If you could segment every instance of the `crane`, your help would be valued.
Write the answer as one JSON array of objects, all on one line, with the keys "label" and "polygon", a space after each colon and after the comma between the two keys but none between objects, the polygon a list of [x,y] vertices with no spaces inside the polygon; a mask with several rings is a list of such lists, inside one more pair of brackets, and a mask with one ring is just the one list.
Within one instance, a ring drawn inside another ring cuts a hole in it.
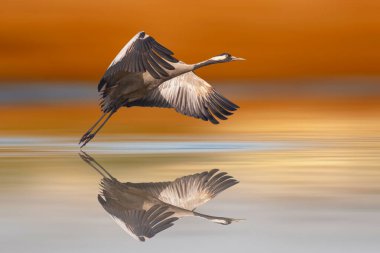
[{"label": "crane", "polygon": [[80,139],[81,148],[87,144],[100,130],[117,110],[122,107],[131,107],[135,106],[150,107],[173,108],[179,113],[213,123],[218,124],[218,119],[225,120],[239,107],[220,94],[209,84],[193,72],[198,69],[209,65],[234,61],[245,60],[226,53],[221,54],[204,61],[194,64],[187,64],[176,59],[173,55],[174,53],[159,43],[155,39],[144,32],[139,32],[126,44],[111,63],[98,84],[98,91],[101,97],[101,109],[103,113],[91,128]]}]

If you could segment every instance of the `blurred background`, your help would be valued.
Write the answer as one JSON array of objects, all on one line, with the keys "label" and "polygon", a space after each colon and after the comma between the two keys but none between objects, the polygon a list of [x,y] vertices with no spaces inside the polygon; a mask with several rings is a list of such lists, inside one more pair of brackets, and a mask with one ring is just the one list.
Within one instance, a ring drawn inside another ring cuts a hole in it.
[{"label": "blurred background", "polygon": [[[3,0],[0,15],[0,154],[0,252],[103,252],[110,249],[123,253],[126,246],[137,252],[166,251],[169,244],[190,252],[211,250],[221,252],[236,250],[235,245],[261,252],[377,252],[379,247],[380,204],[380,2],[373,0],[354,1],[350,0],[285,0],[185,1],[152,0],[134,1],[124,0],[94,1],[52,0],[14,1]],[[158,236],[147,246],[132,241],[109,219],[96,200],[99,177],[79,159],[77,141],[101,114],[98,104],[97,83],[112,60],[133,35],[143,30],[173,51],[178,59],[188,63],[194,63],[224,52],[247,59],[246,61],[214,65],[200,70],[196,73],[241,107],[234,115],[217,126],[178,114],[174,110],[154,108],[137,108],[121,109],[86,148],[113,174],[122,181],[162,181],[217,167],[230,173],[242,182],[203,210],[212,214],[248,218],[245,222],[221,228],[213,224],[185,221]]]},{"label": "blurred background", "polygon": [[[373,115],[379,111],[380,31],[379,2],[374,0],[354,1],[331,0],[313,1],[283,0],[260,1],[195,1],[188,3],[169,1],[53,1],[38,0],[34,1],[5,1],[0,11],[0,106],[3,113],[3,121],[0,127],[0,134],[67,135],[80,136],[100,114],[98,109],[96,85],[111,61],[128,40],[139,31],[144,30],[173,51],[179,59],[192,64],[223,52],[246,58],[248,61],[213,66],[197,71],[200,76],[214,85],[228,97],[239,103],[242,109],[230,121],[215,127],[165,109],[141,109],[121,110],[102,133],[138,133],[209,132],[259,133],[273,126],[275,131],[300,131],[301,126],[321,129],[318,117],[322,117],[325,125],[350,124],[351,115],[361,117],[365,124],[375,124]],[[271,122],[260,123],[263,118]],[[336,117],[336,113],[345,118]]]}]

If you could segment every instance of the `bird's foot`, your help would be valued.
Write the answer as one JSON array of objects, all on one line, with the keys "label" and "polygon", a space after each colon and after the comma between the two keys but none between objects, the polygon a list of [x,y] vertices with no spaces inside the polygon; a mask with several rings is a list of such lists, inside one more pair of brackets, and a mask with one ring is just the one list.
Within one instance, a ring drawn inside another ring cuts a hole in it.
[{"label": "bird's foot", "polygon": [[82,149],[79,153],[80,158],[87,163],[95,163],[97,162],[93,159],[95,158],[93,158],[84,151]]},{"label": "bird's foot", "polygon": [[79,143],[79,144],[83,144],[79,147],[82,148],[89,142],[93,139],[95,135],[94,134],[86,133],[82,138]]},{"label": "bird's foot", "polygon": [[78,144],[82,143],[88,136],[88,134],[89,136],[91,132],[89,131],[87,131],[82,137],[79,142]]},{"label": "bird's foot", "polygon": [[86,161],[89,161],[93,158],[89,156],[85,151],[81,150],[79,154],[79,155],[82,159]]},{"label": "bird's foot", "polygon": [[79,145],[82,141],[83,143],[91,133],[91,132],[89,129],[82,137],[79,141]]}]

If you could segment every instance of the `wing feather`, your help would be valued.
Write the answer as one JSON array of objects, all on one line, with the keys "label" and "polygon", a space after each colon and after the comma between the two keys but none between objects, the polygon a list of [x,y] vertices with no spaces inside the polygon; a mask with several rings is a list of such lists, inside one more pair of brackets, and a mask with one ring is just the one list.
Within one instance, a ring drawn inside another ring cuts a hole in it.
[{"label": "wing feather", "polygon": [[146,238],[151,238],[160,232],[174,225],[174,222],[179,218],[171,216],[175,213],[168,210],[168,206],[158,204],[151,207],[147,210],[141,209],[126,209],[118,208],[114,205],[109,205],[105,199],[99,195],[98,196],[99,201],[104,208],[111,216],[119,226],[134,238],[141,241],[145,241]]},{"label": "wing feather", "polygon": [[148,193],[166,203],[189,210],[192,210],[212,199],[218,194],[228,188],[238,183],[233,177],[224,172],[220,172],[217,168],[212,170],[183,177],[177,179],[172,182],[150,183],[124,183],[128,186],[138,188]]},{"label": "wing feather", "polygon": [[192,72],[188,72],[165,82],[155,89],[151,90],[146,96],[141,99],[128,103],[127,106],[145,106],[152,107],[173,108],[178,112],[185,115],[207,121],[207,120],[214,124],[218,124],[219,123],[218,119],[222,120],[226,120],[228,116],[233,115],[232,111],[237,110],[238,106],[221,95],[210,85]]},{"label": "wing feather", "polygon": [[[111,63],[104,75],[102,79],[107,80],[112,79],[112,76],[120,72],[129,72],[131,73],[148,72],[156,79],[160,79],[168,76],[167,70],[173,70],[174,68],[169,62],[177,64],[178,60],[172,56],[174,53],[159,43],[152,37],[143,32],[139,32],[126,44]],[[107,82],[101,82],[98,85],[98,91],[101,91],[104,86]]]}]

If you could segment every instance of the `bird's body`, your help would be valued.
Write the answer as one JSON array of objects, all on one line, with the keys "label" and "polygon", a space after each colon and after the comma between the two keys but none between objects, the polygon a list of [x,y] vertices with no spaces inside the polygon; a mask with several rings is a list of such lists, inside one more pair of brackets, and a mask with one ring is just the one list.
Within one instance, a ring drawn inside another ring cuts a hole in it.
[{"label": "bird's body", "polygon": [[[121,107],[141,106],[173,108],[180,113],[217,124],[219,123],[217,119],[225,120],[238,106],[217,93],[209,84],[197,76],[192,72],[197,69],[208,65],[243,59],[234,57],[226,53],[213,57],[208,60],[195,64],[187,64],[178,60],[173,57],[173,53],[144,32],[140,32],[132,38],[113,60],[100,81],[98,85],[98,90],[101,94],[101,107],[104,114],[86,134],[81,138],[82,147],[88,143],[115,112]],[[103,119],[107,115],[108,115],[101,125],[93,133],[93,130]]]},{"label": "bird's body", "polygon": [[81,158],[100,173],[103,177],[100,184],[101,190],[98,199],[103,208],[108,212],[118,225],[134,238],[143,241],[172,226],[174,221],[184,217],[200,217],[221,224],[226,225],[239,220],[230,218],[213,216],[202,214],[195,211],[196,208],[214,198],[217,194],[238,183],[233,177],[224,172],[220,172],[216,169],[178,178],[174,181],[141,183],[133,183],[129,182],[125,183],[120,182],[109,174],[106,170],[91,157],[85,153],[81,153]]},{"label": "bird's body", "polygon": [[[129,210],[148,210],[154,206],[158,205],[167,207],[167,211],[173,212],[172,217],[177,217],[179,218],[187,216],[194,216],[193,211],[182,208],[163,201],[157,196],[148,191],[134,186],[133,183],[122,183],[114,179],[103,178],[101,182],[101,186],[102,190],[100,196],[104,199],[100,201],[105,209],[111,212],[116,209]],[[107,203],[103,201],[106,199]]]},{"label": "bird's body", "polygon": [[178,63],[171,64],[175,67],[176,72],[173,70],[167,70],[169,77],[164,78],[156,79],[148,72],[139,73],[127,72],[121,72],[116,75],[109,78],[106,82],[106,86],[102,92],[102,112],[109,112],[113,110],[116,110],[122,106],[127,106],[131,103],[142,99],[160,86],[164,82],[184,73],[191,71],[191,66],[186,64]]}]

